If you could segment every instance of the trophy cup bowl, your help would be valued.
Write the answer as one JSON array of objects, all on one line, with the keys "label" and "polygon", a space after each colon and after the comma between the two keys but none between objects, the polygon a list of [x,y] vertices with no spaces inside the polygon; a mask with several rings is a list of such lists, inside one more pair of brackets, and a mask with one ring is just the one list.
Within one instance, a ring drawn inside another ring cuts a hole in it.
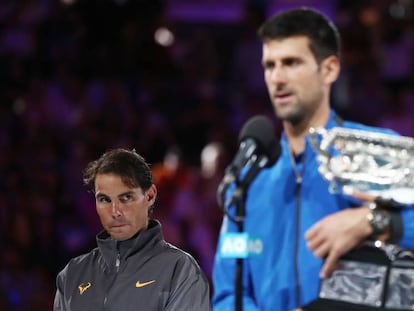
[{"label": "trophy cup bowl", "polygon": [[[409,204],[414,203],[414,139],[410,137],[337,127],[328,130],[323,128],[311,128],[309,135],[311,144],[317,154],[320,174],[330,183],[330,190],[334,192],[341,192],[348,195],[358,192],[366,193],[386,199],[392,199],[401,204]],[[360,310],[361,306],[383,310],[414,310],[414,256],[412,250],[404,249],[396,245],[371,241],[367,241],[363,246],[350,252],[341,258],[339,268],[328,278],[322,280],[318,301],[323,301],[324,305],[333,301],[333,309],[338,302],[349,304],[346,310]]]},{"label": "trophy cup bowl", "polygon": [[335,127],[329,130],[322,128],[311,128],[309,137],[312,146],[317,153],[317,160],[319,164],[319,171],[324,178],[329,181],[333,191],[342,191],[351,195],[353,191],[363,192],[385,198],[389,198],[401,203],[414,203],[414,139],[410,137],[352,129]]}]

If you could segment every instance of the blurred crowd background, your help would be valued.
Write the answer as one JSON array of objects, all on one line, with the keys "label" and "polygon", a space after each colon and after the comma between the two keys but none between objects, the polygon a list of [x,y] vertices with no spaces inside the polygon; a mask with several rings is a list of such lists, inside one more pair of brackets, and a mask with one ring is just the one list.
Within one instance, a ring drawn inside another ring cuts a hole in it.
[{"label": "blurred crowd background", "polygon": [[261,43],[256,37],[256,29],[266,17],[281,9],[303,5],[318,8],[335,20],[343,36],[342,74],[334,89],[332,103],[342,117],[374,125],[389,127],[407,136],[414,136],[414,29],[412,0],[311,0],[307,1],[283,0],[1,0],[0,5],[0,238],[0,310],[51,310],[55,288],[55,276],[69,259],[95,246],[95,235],[101,228],[95,212],[93,195],[82,185],[82,171],[87,163],[113,147],[136,148],[152,165],[159,194],[155,215],[163,224],[166,239],[194,255],[209,278],[222,214],[216,202],[216,189],[238,146],[238,134],[245,121],[255,114],[266,114],[274,119],[276,132],[280,132],[280,124],[275,120],[265,87],[261,65]]}]

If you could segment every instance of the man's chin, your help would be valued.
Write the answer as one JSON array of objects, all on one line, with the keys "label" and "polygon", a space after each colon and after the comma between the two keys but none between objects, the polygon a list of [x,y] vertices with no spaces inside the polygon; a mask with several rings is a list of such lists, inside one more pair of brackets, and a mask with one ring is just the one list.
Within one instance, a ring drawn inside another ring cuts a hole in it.
[{"label": "man's chin", "polygon": [[303,118],[302,114],[298,113],[297,113],[291,109],[277,109],[276,111],[276,115],[279,120],[286,122],[288,122],[294,125],[299,124],[303,119]]},{"label": "man's chin", "polygon": [[118,227],[116,228],[111,228],[111,231],[110,229],[109,233],[112,238],[112,239],[122,241],[122,240],[126,240],[132,237],[134,235],[132,234],[126,230],[124,229],[127,229],[122,227]]}]

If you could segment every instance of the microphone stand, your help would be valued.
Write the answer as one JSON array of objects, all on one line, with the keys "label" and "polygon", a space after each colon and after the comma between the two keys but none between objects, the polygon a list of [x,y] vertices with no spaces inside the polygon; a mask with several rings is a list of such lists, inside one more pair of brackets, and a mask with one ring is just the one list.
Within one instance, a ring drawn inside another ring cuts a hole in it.
[{"label": "microphone stand", "polygon": [[[237,181],[237,186],[232,196],[232,200],[236,205],[236,210],[235,219],[237,227],[239,233],[243,233],[244,229],[244,222],[246,214],[245,203],[246,193],[245,188],[243,184]],[[236,258],[235,281],[235,311],[243,311],[243,297],[242,293],[243,287],[243,258],[238,257],[240,258]]]}]

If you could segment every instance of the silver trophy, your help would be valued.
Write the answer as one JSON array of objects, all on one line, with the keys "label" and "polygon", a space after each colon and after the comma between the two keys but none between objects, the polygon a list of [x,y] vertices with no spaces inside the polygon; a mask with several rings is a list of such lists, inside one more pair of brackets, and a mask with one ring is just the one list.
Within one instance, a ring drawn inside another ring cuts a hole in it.
[{"label": "silver trophy", "polygon": [[[368,193],[375,196],[392,199],[400,203],[410,204],[414,202],[414,139],[409,137],[359,130],[336,127],[328,130],[323,128],[311,128],[310,133],[310,141],[317,154],[317,160],[319,164],[319,171],[324,178],[329,181],[332,191],[341,192],[351,195],[356,192]],[[404,249],[392,244],[367,241],[363,247],[353,251],[342,259],[340,267],[329,278],[322,280],[319,297],[331,301],[338,301],[351,304],[349,310],[353,310],[351,305],[366,306],[383,310],[414,310],[414,256],[412,251]]]},{"label": "silver trophy", "polygon": [[414,203],[414,139],[409,137],[337,127],[328,130],[321,128],[310,128],[310,142],[318,154],[317,159],[320,165],[319,170],[322,176],[329,181],[333,190],[340,191],[350,194],[354,191],[363,192],[386,198],[391,198],[401,203]]}]

